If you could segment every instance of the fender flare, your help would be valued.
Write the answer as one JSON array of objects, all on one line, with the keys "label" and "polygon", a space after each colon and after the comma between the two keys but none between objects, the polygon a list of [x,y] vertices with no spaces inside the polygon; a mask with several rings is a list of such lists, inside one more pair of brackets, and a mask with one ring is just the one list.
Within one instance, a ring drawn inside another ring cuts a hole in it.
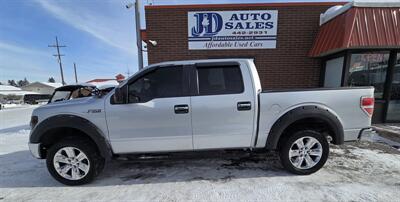
[{"label": "fender flare", "polygon": [[88,120],[84,118],[74,115],[61,114],[61,115],[52,116],[46,119],[41,122],[35,127],[31,133],[30,138],[30,143],[41,143],[43,137],[51,130],[59,128],[69,128],[78,130],[88,135],[91,140],[95,143],[99,151],[101,156],[107,159],[112,156],[112,150],[103,134],[100,129]]},{"label": "fender flare", "polygon": [[327,109],[319,106],[311,105],[306,106],[301,106],[293,109],[281,116],[273,125],[268,135],[266,145],[266,149],[277,149],[280,138],[285,130],[293,123],[300,120],[308,118],[313,118],[321,120],[328,125],[332,132],[333,143],[338,144],[344,144],[344,132],[343,127],[341,123],[336,116]]}]

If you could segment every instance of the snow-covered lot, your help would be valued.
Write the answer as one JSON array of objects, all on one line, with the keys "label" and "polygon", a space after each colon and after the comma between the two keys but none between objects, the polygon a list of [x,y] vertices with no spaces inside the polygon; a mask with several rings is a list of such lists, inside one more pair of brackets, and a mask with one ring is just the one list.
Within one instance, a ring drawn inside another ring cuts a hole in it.
[{"label": "snow-covered lot", "polygon": [[91,184],[79,187],[68,187],[58,183],[47,173],[45,161],[34,159],[30,154],[27,147],[29,131],[28,123],[32,107],[9,109],[0,111],[0,201],[50,200],[65,201],[87,200],[106,201],[114,200],[163,201],[185,201],[189,200],[202,201],[318,201],[400,201],[400,152],[385,145],[367,142],[356,143],[339,147],[333,146],[329,160],[323,169],[311,176],[295,176],[282,170],[274,154],[268,154],[264,156],[250,157],[233,153],[209,153],[207,158],[199,155],[182,158],[150,160],[122,160],[110,162],[106,167],[104,172]]}]

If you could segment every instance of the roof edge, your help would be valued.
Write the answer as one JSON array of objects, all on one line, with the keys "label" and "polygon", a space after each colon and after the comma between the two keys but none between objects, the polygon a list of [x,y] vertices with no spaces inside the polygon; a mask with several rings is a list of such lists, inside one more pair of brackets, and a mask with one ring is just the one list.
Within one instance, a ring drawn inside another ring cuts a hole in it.
[{"label": "roof edge", "polygon": [[326,56],[335,54],[342,51],[349,50],[362,50],[366,49],[381,50],[399,49],[400,49],[400,46],[393,45],[395,46],[384,46],[386,47],[378,46],[358,46],[347,48],[338,48],[334,49],[324,52],[321,53],[317,55],[313,55],[309,54],[308,56],[312,58],[321,58]]},{"label": "roof edge", "polygon": [[346,12],[353,7],[359,7],[372,8],[376,7],[383,8],[400,7],[400,1],[390,0],[379,1],[369,0],[354,0],[350,2],[345,4],[336,4],[338,5],[342,5],[342,7],[331,13],[327,13],[327,12],[321,14],[320,19],[320,26],[328,22],[338,16]]},{"label": "roof edge", "polygon": [[353,2],[350,2],[343,5],[342,6],[342,7],[332,13],[327,13],[327,12],[329,9],[320,15],[320,26],[326,23],[340,15],[346,12],[353,7]]},{"label": "roof edge", "polygon": [[[58,88],[59,86],[58,87],[54,85],[55,86],[49,84],[51,83],[48,82],[44,82],[36,81],[31,83],[30,83],[24,86],[21,86],[21,88],[30,86],[34,84],[39,84],[45,86],[54,88]],[[52,84],[60,84],[62,87],[62,84],[60,83],[55,82],[55,83]]]},{"label": "roof edge", "polygon": [[356,7],[400,7],[400,1],[391,0],[377,1],[359,0],[357,0],[353,2],[353,6]]},{"label": "roof edge", "polygon": [[341,2],[299,2],[277,3],[254,3],[232,4],[198,4],[176,5],[147,5],[146,4],[145,9],[164,9],[183,8],[234,8],[253,7],[266,6],[277,7],[298,6],[328,6],[343,5],[349,2],[347,1],[343,1]]}]

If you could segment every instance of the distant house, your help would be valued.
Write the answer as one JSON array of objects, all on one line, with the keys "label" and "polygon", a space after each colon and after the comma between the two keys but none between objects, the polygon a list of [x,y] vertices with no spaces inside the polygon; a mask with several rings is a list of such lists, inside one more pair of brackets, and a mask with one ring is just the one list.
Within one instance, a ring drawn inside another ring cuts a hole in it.
[{"label": "distant house", "polygon": [[61,87],[62,85],[61,83],[57,83],[41,82],[34,82],[20,88],[23,90],[28,91],[35,92],[39,94],[46,95],[52,94],[54,92],[55,88]]},{"label": "distant house", "polygon": [[0,93],[4,93],[8,92],[6,93],[13,92],[18,92],[22,90],[20,88],[8,85],[0,85]]},{"label": "distant house", "polygon": [[32,95],[37,94],[39,93],[23,90],[20,88],[8,85],[0,85],[0,102],[2,102],[8,100],[17,100],[22,101],[25,95]]}]

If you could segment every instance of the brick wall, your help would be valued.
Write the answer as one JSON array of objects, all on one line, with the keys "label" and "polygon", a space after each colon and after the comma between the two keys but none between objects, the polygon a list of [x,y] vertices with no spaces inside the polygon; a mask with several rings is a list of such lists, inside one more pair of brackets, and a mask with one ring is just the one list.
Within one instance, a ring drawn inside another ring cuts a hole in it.
[{"label": "brick wall", "polygon": [[[320,60],[308,57],[308,53],[311,48],[319,27],[319,15],[337,3],[291,4],[254,4],[245,6],[243,5],[224,5],[190,6],[147,6],[145,10],[146,12],[146,27],[148,39],[156,40],[158,44],[156,47],[148,46],[148,54],[149,64],[165,61],[216,58],[241,57],[254,58],[261,81],[264,89],[287,88],[318,87],[319,83],[321,64]],[[188,50],[187,31],[187,11],[212,11],[214,10],[278,10],[278,24],[277,45],[277,49],[231,50]]]}]

